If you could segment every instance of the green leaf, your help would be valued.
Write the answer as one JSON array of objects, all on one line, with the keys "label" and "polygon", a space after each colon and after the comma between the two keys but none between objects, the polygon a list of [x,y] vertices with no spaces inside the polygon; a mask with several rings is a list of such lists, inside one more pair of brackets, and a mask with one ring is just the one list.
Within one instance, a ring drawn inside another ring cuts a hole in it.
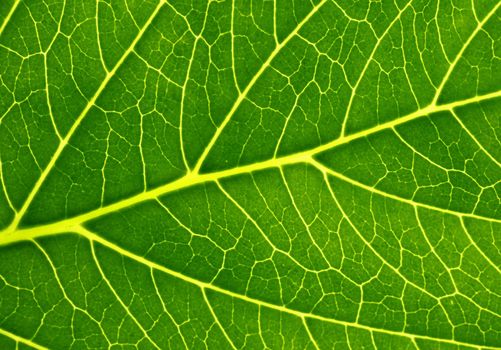
[{"label": "green leaf", "polygon": [[3,0],[0,9],[0,348],[99,349],[103,348],[330,349],[484,349],[501,347],[501,3],[496,0],[273,0],[97,0]]}]

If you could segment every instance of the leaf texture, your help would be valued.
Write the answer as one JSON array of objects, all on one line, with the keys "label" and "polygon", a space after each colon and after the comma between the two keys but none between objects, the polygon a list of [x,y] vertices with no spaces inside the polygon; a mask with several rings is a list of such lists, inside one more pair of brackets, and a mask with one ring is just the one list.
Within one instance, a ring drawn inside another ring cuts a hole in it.
[{"label": "leaf texture", "polygon": [[0,6],[0,349],[75,349],[199,349],[491,349],[501,347],[501,2],[494,0],[252,0],[81,0],[4,0]]}]

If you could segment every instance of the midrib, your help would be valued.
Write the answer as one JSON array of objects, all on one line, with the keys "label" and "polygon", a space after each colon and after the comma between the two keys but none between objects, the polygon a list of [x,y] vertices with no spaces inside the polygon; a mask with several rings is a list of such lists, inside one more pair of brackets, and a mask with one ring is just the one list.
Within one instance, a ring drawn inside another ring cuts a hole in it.
[{"label": "midrib", "polygon": [[[156,188],[130,197],[74,217],[62,220],[58,222],[28,228],[14,229],[8,228],[0,233],[0,246],[36,237],[63,233],[72,231],[72,228],[77,227],[86,222],[120,210],[127,208],[145,201],[154,199],[160,196],[195,185],[218,180],[236,175],[245,174],[266,169],[282,167],[289,164],[307,163],[312,165],[314,156],[322,152],[336,147],[374,134],[420,118],[433,113],[452,110],[454,108],[495,98],[501,97],[501,89],[500,91],[439,106],[430,106],[395,120],[346,136],[337,139],[309,150],[252,164],[237,167],[225,170],[204,174],[189,173],[183,177],[172,182]],[[445,211],[440,208],[434,208],[439,211]],[[457,213],[463,215],[469,216],[463,213]]]},{"label": "midrib", "polygon": [[[133,205],[173,191],[209,181],[213,181],[230,176],[288,164],[298,163],[311,160],[313,156],[321,152],[340,145],[410,121],[431,113],[450,110],[456,107],[501,96],[501,91],[442,105],[436,105],[436,99],[428,106],[398,119],[358,132],[348,135],[344,135],[332,141],[309,150],[265,161],[207,174],[200,174],[199,170],[223,130],[240,104],[257,80],[271,63],[273,59],[287,43],[327,0],[323,0],[318,4],[313,9],[284,41],[278,45],[253,79],[239,97],[233,107],[217,130],[192,171],[190,171],[183,177],[170,183],[86,213],[56,223],[34,227],[28,230],[46,228],[50,227],[58,233],[62,227],[69,227]],[[109,72],[97,91],[79,116],[66,136],[62,141],[21,208],[10,225],[4,231],[0,232],[0,245],[13,241],[10,237],[18,237],[19,233],[27,230],[19,229],[19,225],[35,196],[39,190],[78,126],[116,72],[132,51],[165,3],[165,0],[160,0],[156,8],[127,50],[113,69]],[[498,4],[481,23],[485,23],[500,5]]]}]

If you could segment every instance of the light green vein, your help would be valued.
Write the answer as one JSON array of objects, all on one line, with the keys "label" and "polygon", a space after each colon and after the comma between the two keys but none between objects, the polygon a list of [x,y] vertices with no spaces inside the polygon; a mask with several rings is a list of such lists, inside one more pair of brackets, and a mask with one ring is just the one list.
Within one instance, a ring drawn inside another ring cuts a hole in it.
[{"label": "light green vein", "polygon": [[95,252],[95,249],[93,241],[91,241],[91,250],[92,256],[98,270],[107,286],[121,306],[126,313],[130,318],[136,325],[143,334],[145,339],[146,339],[156,348],[160,350],[162,348],[154,341],[153,341],[149,335],[147,330],[145,330],[141,324],[133,314],[129,308],[118,294],[113,286],[105,274]]},{"label": "light green vein", "polygon": [[470,217],[482,220],[486,220],[501,223],[501,219],[481,217],[472,213],[464,213],[453,211],[448,209],[440,208],[434,206],[404,198],[378,189],[367,185],[352,179],[348,177],[329,168],[323,164],[315,160],[311,160],[312,165],[316,167],[323,172],[329,173],[331,175],[355,186],[375,194],[395,200],[406,203],[414,207],[419,207],[426,208],[432,210],[459,217]]},{"label": "light green vein", "polygon": [[355,98],[357,90],[360,84],[363,79],[368,68],[373,60],[373,58],[379,47],[389,32],[393,27],[395,23],[399,21],[402,14],[408,7],[412,2],[412,0],[407,2],[404,8],[401,9],[396,17],[390,23],[386,29],[379,38],[377,42],[373,48],[368,59],[361,72],[355,84],[352,88],[352,92],[347,106],[345,115],[343,119],[341,134],[343,136],[345,135],[346,127],[349,117],[354,98]]},{"label": "light green vein", "polygon": [[[319,153],[361,138],[367,137],[376,133],[411,121],[435,112],[448,111],[456,107],[494,98],[501,97],[501,90],[497,92],[435,107],[428,107],[399,119],[388,122],[360,132],[336,139],[328,143],[309,150],[265,161],[216,172],[204,174],[198,174],[190,173],[179,179],[159,187],[127,198],[82,214],[53,223],[27,228],[18,228],[13,224],[8,228],[0,232],[0,246],[25,239],[33,234],[56,234],[65,232],[70,228],[86,222],[137,204],[146,201],[155,199],[162,195],[198,184],[209,182],[236,175],[250,173],[260,170],[281,167],[289,164],[308,163],[312,162],[314,156]],[[457,212],[413,201],[383,192],[357,182],[341,174],[337,174],[347,181],[381,195],[414,205],[457,216],[462,216],[495,222],[501,222],[501,219],[479,216],[475,214]]]},{"label": "light green vein", "polygon": [[271,64],[273,60],[278,54],[285,47],[289,41],[297,35],[299,31],[310,19],[328,0],[323,0],[313,8],[308,15],[303,18],[303,19],[289,35],[281,42],[277,45],[268,58],[253,77],[246,87],[239,95],[232,107],[206,147],[203,152],[193,170],[194,173],[198,173],[203,163],[228,123],[229,123],[238,108],[245,99],[250,91],[258,80]]},{"label": "light green vein", "polygon": [[0,334],[12,339],[18,343],[21,343],[36,349],[41,350],[47,350],[49,349],[36,343],[31,340],[22,337],[15,334],[4,329],[0,328]]},{"label": "light green vein", "polygon": [[501,5],[501,2],[498,2],[496,6],[486,15],[482,21],[477,24],[477,26],[470,35],[463,45],[461,49],[456,56],[454,60],[450,65],[449,68],[441,82],[441,83],[437,89],[436,93],[431,104],[433,106],[437,105],[438,100],[444,88],[456,66],[463,56],[465,51],[481,29],[482,29],[485,24],[496,12]]},{"label": "light green vein", "polygon": [[58,147],[52,156],[49,162],[43,171],[29,194],[20,210],[19,210],[10,226],[10,229],[16,229],[25,213],[44,182],[53,168],[71,138],[76,131],[83,120],[95,103],[110,81],[115,75],[117,71],[122,65],[146,31],[164,4],[163,0],[159,2],[159,3],[152,14],[148,19],[142,29],[138,33],[128,49],[124,53],[120,58],[114,68],[109,72],[101,83],[99,87],[75,121],[66,135],[59,144]]},{"label": "light green vein", "polygon": [[117,245],[82,227],[76,227],[73,231],[79,234],[90,241],[98,243],[109,249],[114,251],[121,255],[151,268],[167,274],[196,286],[202,289],[209,289],[224,295],[254,304],[255,305],[275,310],[296,316],[300,318],[314,319],[347,327],[353,327],[359,329],[363,329],[372,332],[378,332],[391,335],[401,336],[413,339],[418,339],[443,342],[449,344],[461,346],[467,346],[480,348],[480,346],[450,339],[445,339],[428,336],[395,331],[372,327],[352,322],[338,320],[319,315],[287,308],[283,306],[274,304],[236,293],[226,289],[187,276],[135,254]]},{"label": "light green vein", "polygon": [[100,328],[103,335],[109,345],[113,344],[112,343],[106,334],[100,322],[93,317],[90,313],[83,309],[75,305],[71,298],[67,294],[63,284],[60,279],[59,274],[52,260],[49,255],[39,242],[35,240],[33,242],[43,255],[47,261],[52,271],[59,288],[64,297],[72,307],[75,310],[77,310],[85,314]]},{"label": "light green vein", "polygon": [[3,22],[2,21],[2,25],[0,27],[0,36],[1,36],[8,23],[9,23],[12,17],[21,1],[22,0],[15,0],[14,4],[13,4]]},{"label": "light green vein", "polygon": [[220,322],[209,301],[206,292],[206,288],[202,288],[202,292],[204,300],[209,310],[211,315],[213,318],[215,323],[221,331],[223,335],[228,342],[231,347],[236,350],[237,349],[234,344],[233,342]]}]

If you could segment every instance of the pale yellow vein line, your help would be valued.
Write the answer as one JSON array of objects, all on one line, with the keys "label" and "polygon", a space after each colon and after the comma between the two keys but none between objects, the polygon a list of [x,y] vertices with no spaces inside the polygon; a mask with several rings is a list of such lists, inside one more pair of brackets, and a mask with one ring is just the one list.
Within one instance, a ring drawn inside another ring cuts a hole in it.
[{"label": "pale yellow vein line", "polygon": [[474,1],[470,1],[471,7],[471,9],[476,21],[479,22],[479,18],[476,12],[475,3]]},{"label": "pale yellow vein line", "polygon": [[[204,19],[201,30],[195,37],[193,45],[185,79],[182,88],[179,116],[179,138],[181,155],[185,168],[190,172],[190,167],[188,161],[186,157],[185,145],[183,137],[184,113],[185,101],[186,97],[186,93],[192,70],[193,63],[195,62],[195,55],[197,51],[197,47],[200,41],[203,41],[203,34],[205,30],[209,10],[210,2],[208,2],[206,6]],[[177,10],[173,6],[169,4],[169,5],[177,14]],[[192,34],[194,34],[189,26],[189,22],[186,23]]]},{"label": "pale yellow vein line", "polygon": [[282,143],[284,137],[291,121],[292,120],[292,116],[297,109],[298,105],[298,102],[302,94],[302,92],[296,94],[296,97],[294,103],[287,116],[286,117],[284,125],[282,126],[282,130],[277,142],[276,141],[275,149],[273,155],[274,158],[276,158],[279,150],[280,150]]},{"label": "pale yellow vein line", "polygon": [[312,10],[296,27],[284,40],[277,45],[268,58],[253,77],[244,90],[239,95],[235,102],[223,121],[218,128],[207,146],[204,150],[193,170],[194,173],[198,173],[203,163],[224,129],[230,121],[240,105],[245,99],[250,91],[261,76],[271,64],[273,60],[282,49],[286,46],[289,41],[297,35],[299,31],[321,7],[325,4],[327,0],[323,0],[312,9]]},{"label": "pale yellow vein line", "polygon": [[398,201],[403,202],[415,207],[416,206],[456,216],[457,217],[469,217],[485,221],[491,221],[501,223],[501,219],[492,218],[479,216],[472,213],[463,213],[437,207],[423,203],[418,202],[385,192],[352,179],[344,175],[329,168],[323,164],[315,160],[311,160],[311,164],[323,172],[331,175],[350,184],[368,191],[375,194]]},{"label": "pale yellow vein line", "polygon": [[126,313],[136,325],[143,334],[146,339],[156,348],[160,350],[161,349],[156,343],[156,342],[151,339],[148,333],[141,324],[132,313],[129,308],[124,302],[118,294],[107,277],[102,269],[101,264],[95,252],[94,241],[93,243],[92,239],[90,243],[92,256],[97,268],[102,276],[103,280],[106,284]]},{"label": "pale yellow vein line", "polygon": [[311,342],[315,348],[315,349],[320,350],[320,348],[317,343],[310,330],[308,325],[307,324],[305,317],[302,317],[302,322],[305,329]]},{"label": "pale yellow vein line", "polygon": [[439,22],[439,13],[441,5],[441,0],[437,0],[436,8],[435,10],[434,21],[436,28],[438,40],[439,45],[444,57],[449,64],[450,66],[451,62],[444,47],[444,41],[442,37],[442,34]]},{"label": "pale yellow vein line", "polygon": [[448,266],[442,258],[437,252],[435,248],[432,244],[428,237],[428,235],[426,231],[425,230],[419,215],[419,211],[418,206],[414,207],[414,212],[417,224],[431,251],[436,257],[439,261],[444,269],[444,271],[446,271],[450,278],[454,288],[455,293],[459,292],[457,287],[456,282],[451,272],[452,269]]},{"label": "pale yellow vein line", "polygon": [[465,225],[464,220],[463,218],[460,218],[461,225],[466,235],[470,241],[473,246],[477,249],[479,253],[489,264],[493,266],[495,270],[499,273],[501,273],[501,271],[500,267],[491,260],[477,244],[476,242],[471,235]]},{"label": "pale yellow vein line", "polygon": [[262,317],[261,313],[262,305],[259,304],[257,305],[258,311],[257,319],[258,323],[258,333],[264,349],[268,350],[266,343],[266,342],[263,336],[263,330],[262,323],[261,321]]},{"label": "pale yellow vein line", "polygon": [[21,343],[29,346],[39,350],[47,350],[49,349],[36,343],[31,340],[27,339],[24,338],[6,330],[0,328],[0,334],[5,336],[19,343]]},{"label": "pale yellow vein line", "polygon": [[259,232],[273,250],[281,253],[288,257],[297,265],[306,271],[314,273],[319,272],[314,270],[309,269],[300,262],[293,257],[290,253],[290,251],[285,251],[276,246],[270,239],[251,215],[247,211],[246,209],[242,207],[238,201],[226,191],[219,181],[215,181],[219,189],[239,210],[253,225]]},{"label": "pale yellow vein line", "polygon": [[211,238],[207,236],[194,232],[190,227],[185,225],[162,201],[157,198],[156,201],[166,212],[179,226],[181,228],[187,231],[190,235],[195,236],[204,237],[204,239],[208,239],[211,243],[218,247],[220,247],[217,242],[216,242]]},{"label": "pale yellow vein line", "polygon": [[160,10],[165,1],[161,0],[152,14],[148,19],[131,44],[118,61],[114,68],[109,72],[85,107],[75,121],[65,137],[63,138],[48,164],[41,174],[18,213],[10,226],[11,229],[15,229],[24,215],[35,196],[55,165],[61,154],[66,147],[69,141],[89,111],[94,105],[96,101],[103,91],[111,79],[127,58],[146,31]]},{"label": "pale yellow vein line", "polygon": [[[13,101],[8,108],[6,108],[5,112],[1,115],[0,116],[0,124],[3,120],[13,109],[21,104],[21,101]],[[10,50],[4,46],[5,45],[0,44],[0,47],[8,50],[13,53],[15,53],[14,51]],[[20,55],[21,59],[25,59],[21,56]],[[0,77],[1,79],[1,75]]]},{"label": "pale yellow vein line", "polygon": [[[274,244],[268,236],[261,228],[251,215],[241,206],[239,202],[228,193],[224,188],[219,181],[215,181],[219,189],[232,203],[246,218],[258,231],[271,248],[272,248],[273,252],[269,259],[274,267],[274,271],[276,275],[278,283],[280,287],[281,295],[282,299],[282,283],[279,277],[279,273],[276,266],[275,261],[272,259],[275,252],[279,252],[290,258],[292,261],[305,270],[309,270],[304,266],[292,256],[288,252],[281,249]],[[246,291],[248,288],[248,284],[247,282]],[[252,268],[254,269],[256,265]],[[310,271],[315,272],[316,271]]]},{"label": "pale yellow vein line", "polygon": [[344,327],[344,334],[348,348],[349,350],[353,350],[352,346],[351,348],[350,338],[350,334],[348,333],[349,329],[348,327]]},{"label": "pale yellow vein line", "polygon": [[363,69],[353,88],[350,97],[346,110],[342,125],[341,134],[343,136],[345,135],[346,127],[347,122],[350,114],[353,101],[356,95],[357,90],[360,84],[363,79],[368,68],[373,60],[374,56],[378,49],[381,44],[386,37],[389,32],[393,27],[395,23],[399,21],[402,14],[410,5],[413,2],[410,0],[399,12],[397,16],[393,19],[377,41]]},{"label": "pale yellow vein line", "polygon": [[14,212],[16,211],[15,207],[12,202],[10,198],[10,196],[7,190],[7,185],[6,187],[5,180],[3,171],[3,167],[2,156],[0,152],[0,181],[4,195],[5,198],[9,206],[12,210]]},{"label": "pale yellow vein line", "polygon": [[324,251],[318,244],[315,238],[312,234],[310,229],[310,225],[306,221],[303,216],[296,203],[296,201],[289,186],[287,181],[282,167],[279,168],[281,177],[289,197],[293,205],[294,209],[305,228],[312,243],[315,246],[325,262],[326,265],[332,268],[332,266],[329,260],[325,255]]},{"label": "pale yellow vein line", "polygon": [[404,283],[408,284],[419,290],[431,298],[436,300],[440,302],[439,298],[430,293],[429,291],[406,278],[400,271],[399,269],[388,262],[372,245],[358,229],[353,223],[339,202],[332,188],[328,178],[328,174],[329,174],[326,170],[322,169],[324,177],[325,183],[326,183],[332,198],[344,218],[347,222],[352,228],[357,235],[365,244],[382,262],[385,265],[397,275],[404,281]]},{"label": "pale yellow vein line", "polygon": [[[235,86],[239,94],[241,94],[241,90],[238,84],[238,80],[236,76],[235,52],[235,29],[234,31],[235,25],[234,26],[235,20],[235,1],[231,1],[231,18],[230,22],[231,46],[232,69],[232,73]],[[276,6],[276,2],[274,2],[274,6]]]},{"label": "pale yellow vein line", "polygon": [[0,38],[2,34],[7,25],[15,12],[18,6],[21,1],[19,0],[15,0],[15,1],[9,12],[5,18],[0,28]]},{"label": "pale yellow vein line", "polygon": [[189,349],[184,336],[181,330],[180,326],[169,311],[159,291],[155,276],[154,269],[150,267],[150,272],[154,288],[157,295],[160,300],[164,312],[175,326],[181,339],[185,349]]},{"label": "pale yellow vein line", "polygon": [[374,337],[374,332],[371,331],[370,333],[372,344],[376,344]]},{"label": "pale yellow vein line", "polygon": [[482,29],[485,24],[494,14],[501,5],[501,2],[498,2],[496,6],[486,15],[482,21],[478,23],[476,28],[473,31],[464,44],[461,49],[456,56],[454,60],[450,65],[449,68],[436,91],[435,95],[432,101],[431,105],[436,105],[439,98],[443,90],[443,89],[450,77],[455,68],[462,57],[465,51],[481,29]]},{"label": "pale yellow vein line", "polygon": [[179,279],[202,288],[210,289],[221,294],[244,301],[254,304],[261,307],[264,307],[296,316],[300,318],[309,318],[344,326],[362,329],[372,332],[374,331],[386,334],[426,340],[442,342],[455,345],[480,347],[476,345],[454,340],[437,338],[423,335],[418,335],[402,332],[376,328],[353,322],[344,321],[333,319],[323,316],[299,311],[256,299],[230,291],[225,289],[184,275],[133,253],[117,245],[82,227],[76,227],[72,230],[92,242],[96,242],[114,251],[123,256],[149,267],[172,276]]},{"label": "pale yellow vein line", "polygon": [[411,341],[416,350],[419,350],[420,348],[417,343],[415,338],[411,338]]},{"label": "pale yellow vein line", "polygon": [[67,294],[63,284],[60,279],[58,271],[49,255],[46,251],[41,245],[40,243],[33,239],[33,244],[39,249],[44,256],[46,260],[51,268],[56,281],[64,297],[74,310],[77,310],[88,316],[100,329],[109,346],[111,346],[112,343],[106,334],[100,322],[93,317],[88,311],[81,308],[74,304],[72,300]]},{"label": "pale yellow vein line", "polygon": [[58,138],[58,139],[60,143],[63,139],[57,127],[57,125],[54,116],[52,105],[50,98],[49,92],[48,69],[48,56],[46,53],[43,55],[44,59],[44,67],[45,87],[46,91],[45,92],[46,97],[46,101],[50,118],[53,128],[55,133]]},{"label": "pale yellow vein line", "polygon": [[380,131],[404,124],[411,121],[430,114],[446,111],[450,111],[454,108],[469,104],[496,98],[501,97],[501,90],[498,91],[446,104],[434,106],[430,105],[400,118],[395,119],[355,133],[336,139],[323,145],[319,146],[308,152],[313,154],[322,152],[336,146],[358,139],[369,136]]},{"label": "pale yellow vein line", "polygon": [[[317,162],[313,162],[313,165],[323,172],[327,185],[336,204],[343,215],[353,229],[357,234],[375,254],[381,260],[391,269],[407,283],[420,290],[425,294],[442,304],[443,298],[438,298],[432,294],[426,289],[420,286],[408,279],[400,272],[399,268],[396,268],[385,260],[379,253],[365,238],[352,222],[348,215],[347,215],[337,199],[335,194],[328,180],[328,175],[331,175],[350,183],[356,186],[364,188],[371,192],[390,197],[387,193],[378,191],[368,186],[361,184],[338,173],[337,173]],[[493,315],[497,315],[492,311],[487,309],[472,299],[460,292],[459,295],[463,296],[480,309]],[[423,206],[422,204],[409,201],[415,206]],[[431,207],[432,210],[445,211],[445,210],[434,208],[436,207]],[[403,200],[399,197],[395,196],[397,200]],[[456,212],[454,215],[458,215]]]},{"label": "pale yellow vein line", "polygon": [[[144,154],[144,133],[145,135],[144,128],[144,116],[141,112],[139,116],[140,120],[140,123],[139,127],[140,131],[139,144],[139,151],[141,160],[143,187],[143,191],[146,191],[148,187],[147,173],[147,169],[146,162]],[[104,200],[104,190],[103,188],[101,203],[102,204]],[[103,173],[103,186],[104,184],[105,179]],[[104,171],[104,167],[103,165],[103,169]]]},{"label": "pale yellow vein line", "polygon": [[[328,177],[328,172],[324,171],[324,177],[332,197],[338,208],[342,214],[344,218],[352,228],[357,235],[376,256],[389,268],[405,282],[405,284],[408,284],[419,290],[430,297],[436,300],[447,314],[447,309],[443,305],[443,298],[439,298],[430,293],[427,289],[422,287],[408,279],[400,272],[400,268],[397,268],[390,264],[372,245],[364,236],[355,225],[350,218],[341,205],[336,196],[330,184]],[[484,308],[472,299],[468,298],[470,302],[477,306],[479,309],[494,315],[497,315],[491,311]],[[468,297],[461,293],[460,293],[458,294],[466,298]]]},{"label": "pale yellow vein line", "polygon": [[179,122],[179,139],[181,155],[185,168],[189,170],[189,165],[186,156],[185,147],[183,139],[183,127],[185,99],[187,87],[189,82],[190,74],[192,67],[192,63],[194,62],[194,58],[199,39],[198,36],[193,44],[190,61],[189,62],[187,72],[184,83],[183,83],[180,103]]},{"label": "pale yellow vein line", "polygon": [[[159,187],[130,197],[74,217],[62,220],[58,222],[19,230],[12,226],[0,232],[0,246],[24,239],[23,237],[48,231],[54,234],[65,232],[69,228],[85,222],[148,200],[153,200],[160,196],[198,184],[214,181],[231,176],[253,172],[274,167],[281,167],[289,164],[308,163],[314,155],[333,148],[361,138],[368,137],[376,133],[416,119],[431,113],[442,111],[448,111],[455,107],[490,99],[500,97],[501,91],[488,94],[445,105],[425,108],[419,113],[415,112],[405,117],[344,137],[334,140],[328,143],[309,150],[274,159],[207,174],[197,174],[191,173],[177,180]],[[411,201],[379,191],[382,195],[423,207],[448,213],[454,215],[468,216],[483,220],[501,222],[499,220],[446,210]],[[365,186],[374,192],[374,188]],[[358,185],[363,186],[362,184],[356,183]]]},{"label": "pale yellow vein line", "polygon": [[[433,160],[431,155],[427,156],[421,152],[406,140],[404,136],[395,128],[393,128],[393,132],[397,137],[404,145],[406,147],[415,155],[421,158],[433,166],[438,168],[445,172],[448,179],[450,182],[450,174],[455,171],[460,171],[451,166],[449,169],[443,166],[434,160]],[[465,170],[463,172],[467,178],[468,178],[477,185],[479,189],[485,187],[483,186]],[[481,193],[476,196],[480,199]]]},{"label": "pale yellow vein line", "polygon": [[494,162],[500,167],[501,167],[501,163],[490,154],[485,148],[478,140],[468,128],[467,128],[459,117],[454,110],[450,110],[455,119],[472,139],[483,152]]},{"label": "pale yellow vein line", "polygon": [[100,5],[99,0],[96,0],[96,18],[95,22],[96,30],[96,39],[97,47],[100,58],[100,60],[102,64],[102,66],[106,73],[110,72],[109,71],[109,70],[104,59],[102,47],[101,42],[99,20],[99,9]]},{"label": "pale yellow vein line", "polygon": [[204,300],[215,322],[220,329],[223,335],[226,339],[232,348],[236,350],[237,349],[230,337],[228,335],[224,328],[220,322],[210,303],[206,294],[206,288],[201,288]]},{"label": "pale yellow vein line", "polygon": [[[451,167],[452,168],[447,168],[431,159],[432,155],[428,156],[424,154],[417,149],[411,144],[407,140],[396,128],[392,128],[392,130],[397,138],[403,145],[402,149],[405,149],[405,147],[415,155],[416,155],[421,158],[432,166],[438,168],[444,172],[449,176],[449,172],[452,171],[457,170]],[[478,183],[476,184],[480,187],[481,187]],[[472,180],[475,182],[474,178]]]},{"label": "pale yellow vein line", "polygon": [[41,232],[45,230],[49,230],[55,233],[61,233],[65,232],[70,228],[79,224],[134,205],[149,200],[153,200],[162,195],[198,184],[217,180],[217,179],[239,174],[246,173],[279,165],[292,164],[310,159],[306,157],[299,157],[296,156],[282,159],[280,163],[271,160],[260,163],[220,172],[195,176],[191,174],[163,186],[157,188],[150,191],[144,192],[126,199],[74,217],[50,224],[23,229],[5,230],[0,233],[0,245],[15,241],[17,236],[19,238],[28,233],[27,231],[36,232]]}]

